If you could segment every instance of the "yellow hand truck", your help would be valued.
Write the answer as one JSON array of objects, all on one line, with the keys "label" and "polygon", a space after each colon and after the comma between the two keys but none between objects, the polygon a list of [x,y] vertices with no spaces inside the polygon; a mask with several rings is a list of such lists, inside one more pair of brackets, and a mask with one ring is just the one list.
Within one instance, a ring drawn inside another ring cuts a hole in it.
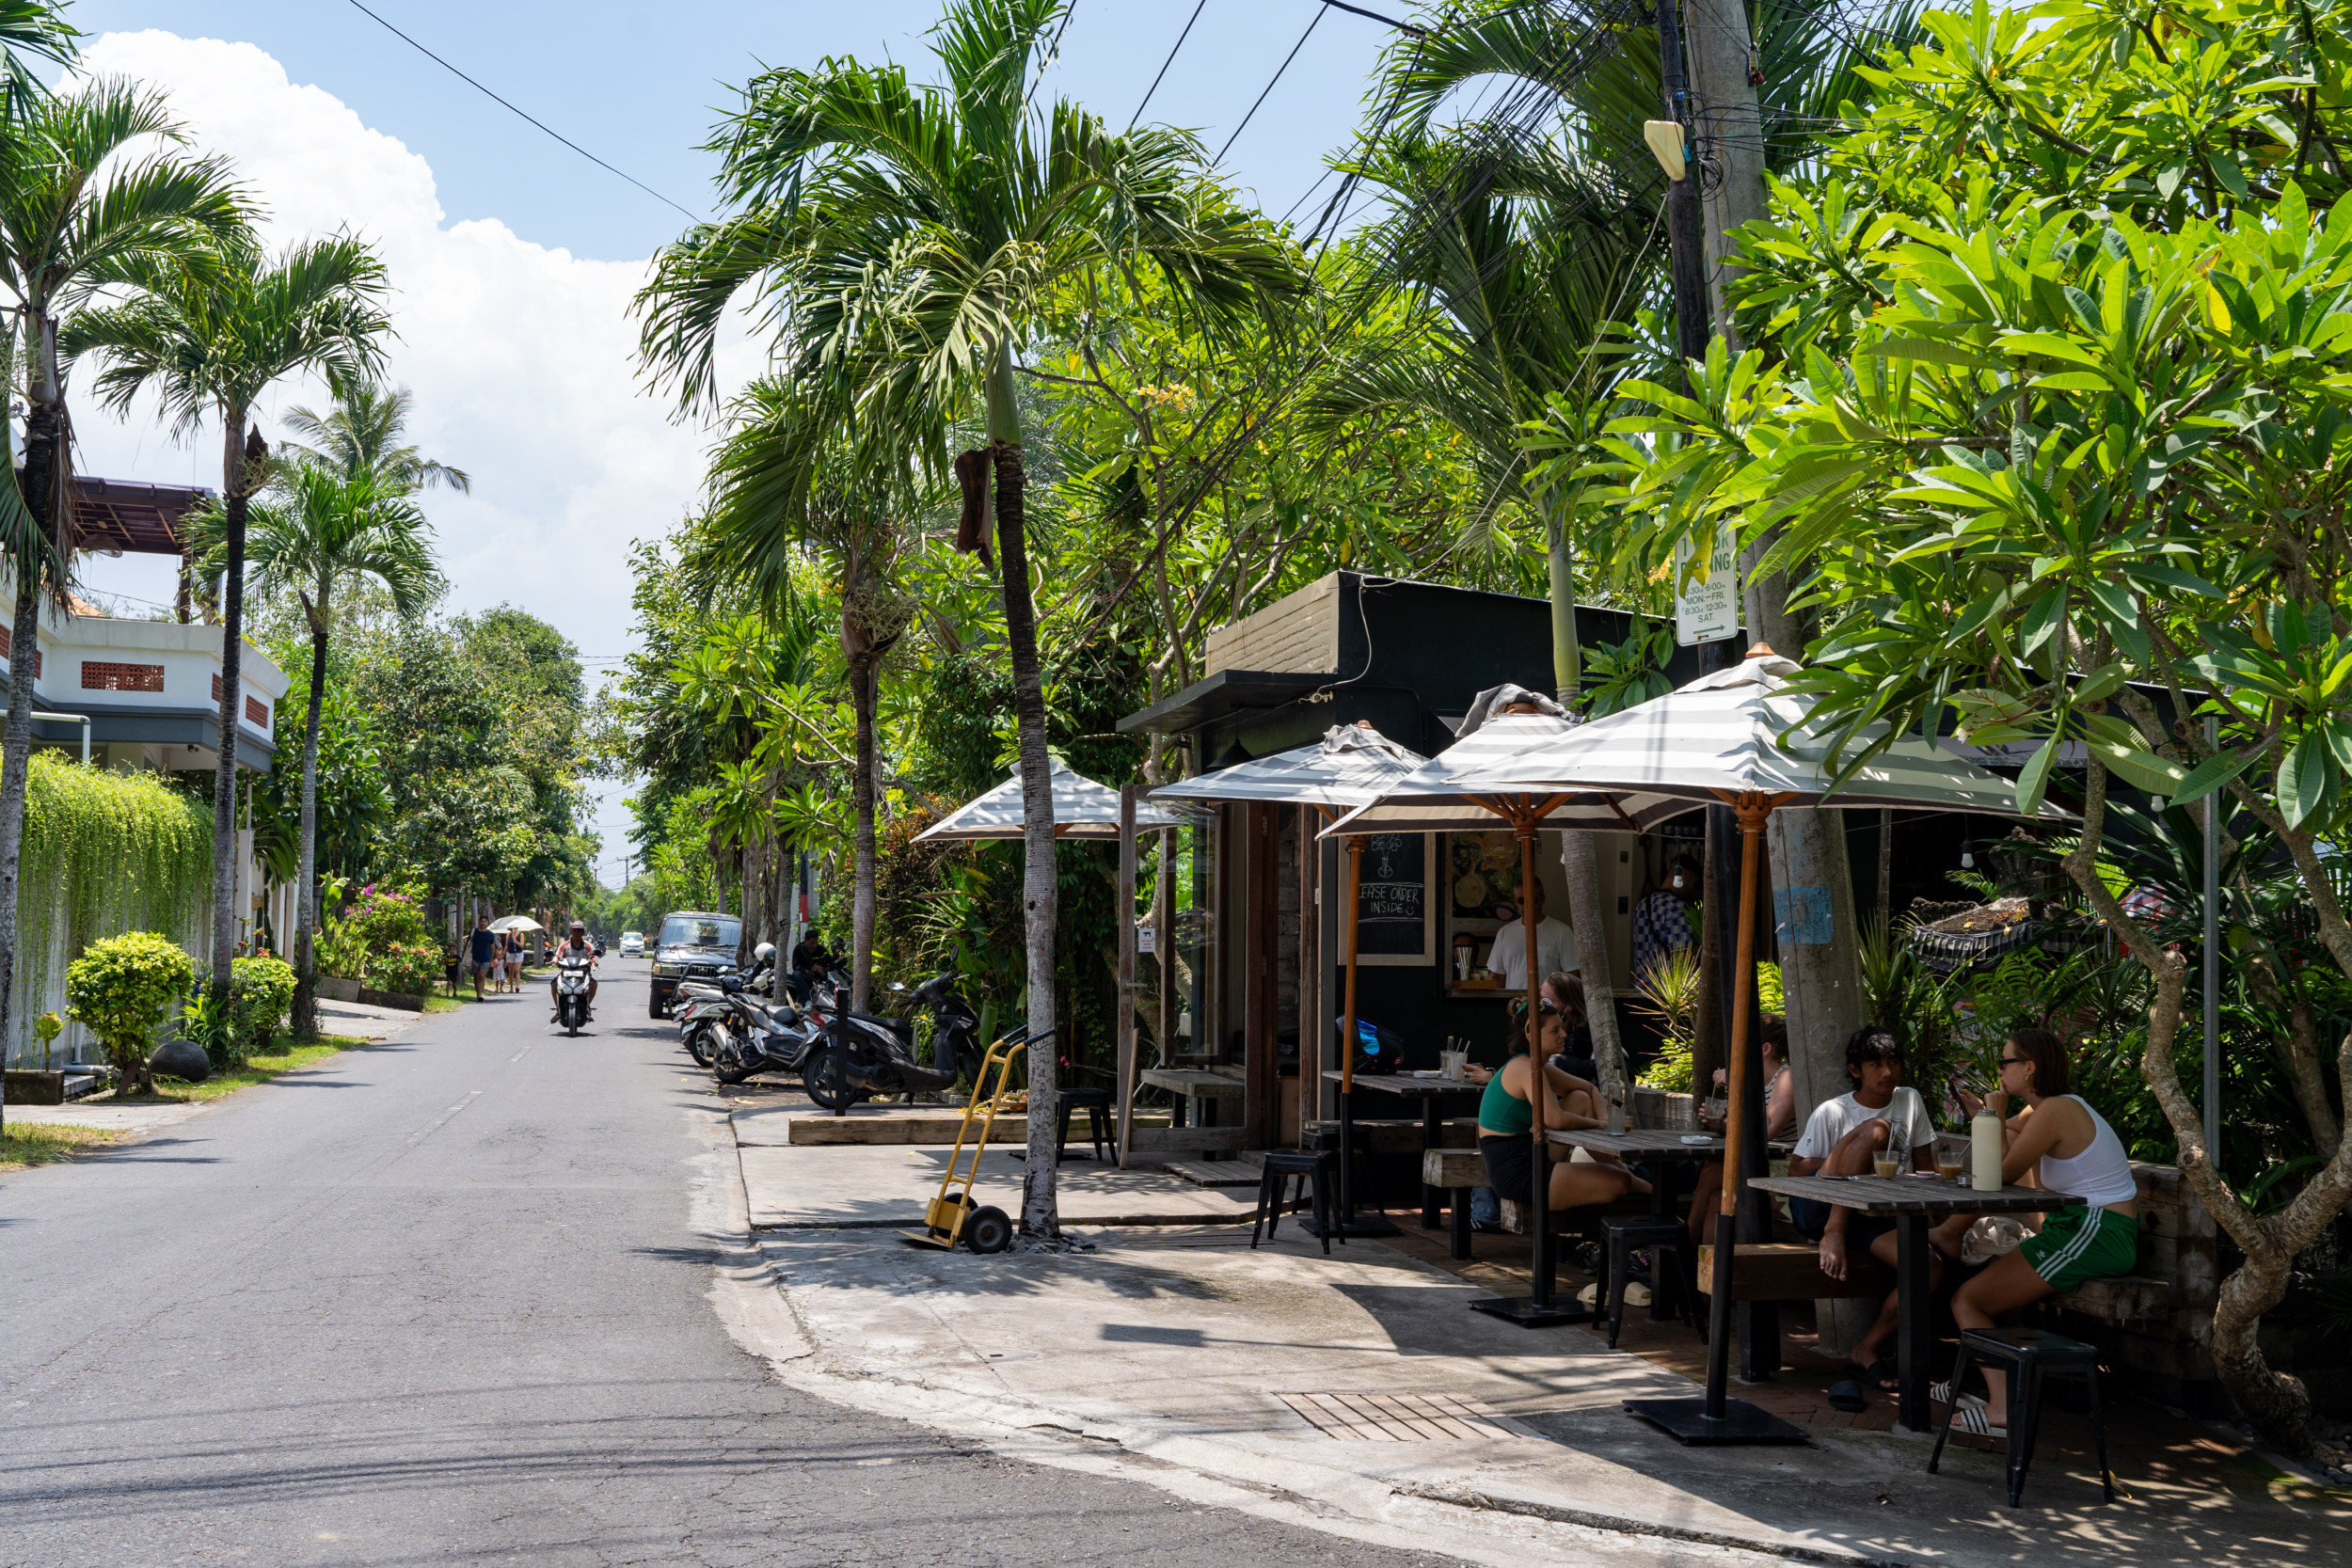
[{"label": "yellow hand truck", "polygon": [[[950,1250],[961,1241],[975,1253],[991,1254],[1007,1250],[1013,1238],[1012,1221],[1000,1208],[976,1205],[971,1193],[995,1119],[1009,1095],[1009,1083],[1012,1060],[1031,1044],[1025,1025],[990,1047],[976,1072],[956,1143],[936,1196],[927,1207],[925,1228],[901,1231],[908,1241]],[[951,1196],[949,1191],[961,1181],[962,1190]],[[1051,1038],[1051,1029],[1038,1040]],[[990,1089],[992,1071],[995,1087]]]}]

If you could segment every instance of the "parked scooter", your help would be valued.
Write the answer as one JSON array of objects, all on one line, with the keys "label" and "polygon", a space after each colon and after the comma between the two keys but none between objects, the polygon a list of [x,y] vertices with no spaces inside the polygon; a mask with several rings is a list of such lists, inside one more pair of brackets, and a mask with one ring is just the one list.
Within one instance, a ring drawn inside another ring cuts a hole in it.
[{"label": "parked scooter", "polygon": [[592,962],[588,956],[571,951],[567,943],[558,954],[556,977],[557,1022],[564,1028],[568,1037],[576,1037],[589,1017],[589,990]]},{"label": "parked scooter", "polygon": [[761,993],[773,985],[774,948],[764,942],[755,951],[755,964],[750,975],[722,975],[718,984],[724,1000],[722,1007],[714,1009],[705,1037],[708,1068],[719,1084],[733,1085],[763,1070],[787,1071],[802,1068],[815,1035],[815,1024],[788,999],[776,1003]]},{"label": "parked scooter", "polygon": [[[977,1059],[977,1013],[951,988],[955,973],[948,970],[908,994],[909,1016],[900,1020],[853,1011],[847,1005],[846,988],[838,989],[815,1009],[823,1030],[801,1067],[811,1101],[838,1116],[874,1094],[934,1091],[950,1087]],[[932,1066],[923,1066],[914,1056],[914,1013],[930,1010]],[[894,992],[905,993],[903,984],[893,984]]]}]

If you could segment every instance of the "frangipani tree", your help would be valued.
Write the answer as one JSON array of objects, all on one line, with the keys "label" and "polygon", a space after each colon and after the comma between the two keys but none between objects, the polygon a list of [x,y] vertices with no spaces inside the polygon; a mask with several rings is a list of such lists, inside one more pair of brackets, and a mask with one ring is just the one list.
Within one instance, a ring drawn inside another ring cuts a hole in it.
[{"label": "frangipani tree", "polygon": [[[1863,725],[1931,732],[1948,710],[1971,741],[2032,743],[2020,795],[2039,799],[2071,747],[2084,754],[2082,830],[2063,865],[2083,898],[2150,975],[2153,992],[2142,1065],[2197,1195],[2246,1257],[2218,1292],[2215,1368],[2243,1415],[2275,1446],[2308,1449],[2306,1391],[2264,1360],[2258,1322],[2286,1292],[2294,1258],[2352,1198],[2351,1037],[2324,1049],[2302,978],[2254,942],[2248,981],[2282,996],[2282,1055],[2322,1158],[2283,1204],[2260,1214],[2225,1180],[2176,1064],[2187,964],[2102,874],[2113,785],[2260,824],[2296,872],[2327,959],[2352,979],[2352,935],[2332,851],[2352,821],[2352,205],[2327,147],[2352,131],[2344,108],[2280,66],[2342,75],[2344,37],[2285,7],[2248,4],[2150,32],[2122,6],[2054,7],[2040,29],[2010,12],[1923,17],[1937,43],[1889,63],[1889,98],[1814,182],[1781,189],[1756,248],[1769,260],[1740,286],[1769,348],[1709,357],[1688,390],[1636,387],[1651,410],[1616,427],[1623,502],[1653,547],[1734,527],[1749,541],[1781,531],[1775,552],[1821,618],[1805,684],[1842,720],[1853,761],[1870,753]],[[2156,103],[2204,106],[2178,116],[2137,112]]]}]

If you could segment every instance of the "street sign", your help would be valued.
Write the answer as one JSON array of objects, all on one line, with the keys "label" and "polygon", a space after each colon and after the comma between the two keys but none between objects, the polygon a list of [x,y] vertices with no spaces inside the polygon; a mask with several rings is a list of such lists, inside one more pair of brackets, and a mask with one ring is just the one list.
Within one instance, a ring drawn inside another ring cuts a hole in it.
[{"label": "street sign", "polygon": [[1677,641],[1686,647],[1737,637],[1742,617],[1738,578],[1735,531],[1727,526],[1719,527],[1704,581],[1694,574],[1685,582],[1684,576],[1695,551],[1687,535],[1677,546],[1675,558]]}]

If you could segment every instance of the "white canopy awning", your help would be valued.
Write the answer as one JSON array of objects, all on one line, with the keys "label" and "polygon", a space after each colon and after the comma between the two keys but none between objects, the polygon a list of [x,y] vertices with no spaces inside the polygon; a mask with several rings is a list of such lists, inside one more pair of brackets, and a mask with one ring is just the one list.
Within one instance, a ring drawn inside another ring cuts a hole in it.
[{"label": "white canopy awning", "polygon": [[[1112,840],[1119,838],[1120,792],[1082,776],[1057,761],[1052,766],[1052,800],[1057,837]],[[1022,838],[1025,830],[1022,784],[1017,772],[1008,782],[979,796],[916,836],[918,841],[1006,839]],[[1182,826],[1181,819],[1137,800],[1135,822],[1138,832]]]}]

